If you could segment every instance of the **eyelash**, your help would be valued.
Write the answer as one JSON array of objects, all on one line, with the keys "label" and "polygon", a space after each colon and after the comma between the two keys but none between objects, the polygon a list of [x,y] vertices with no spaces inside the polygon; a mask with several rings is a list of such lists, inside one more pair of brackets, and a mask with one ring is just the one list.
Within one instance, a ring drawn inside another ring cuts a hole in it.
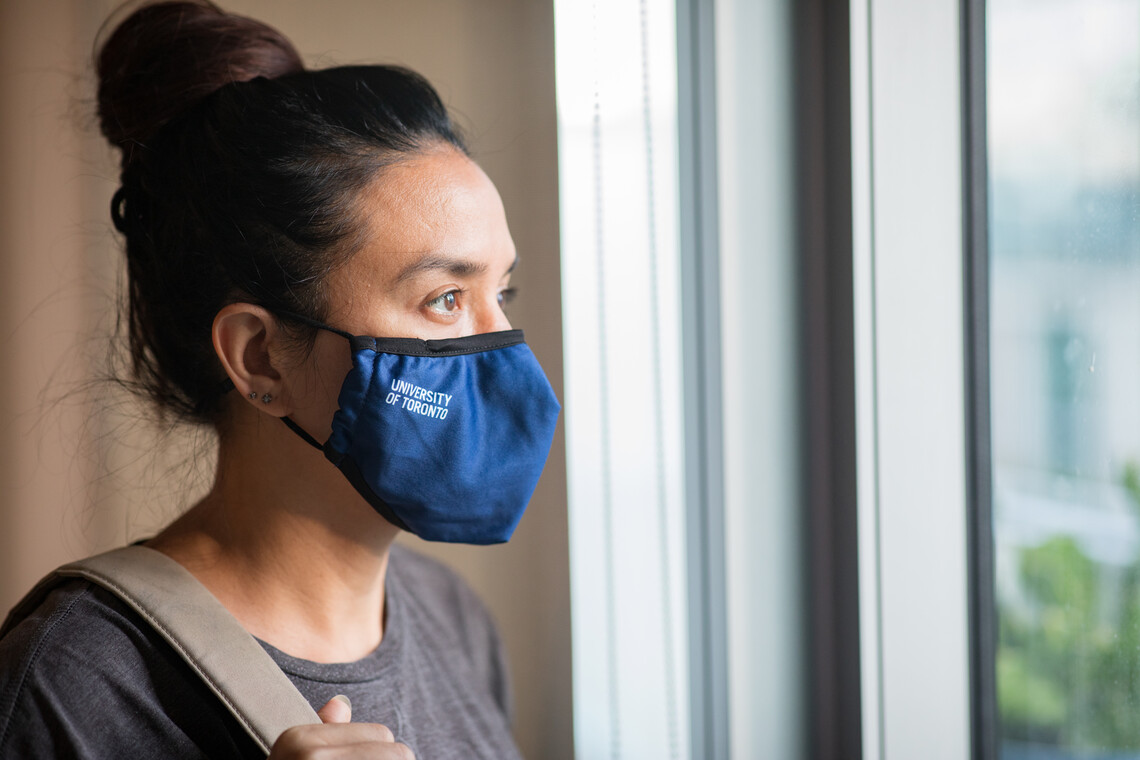
[{"label": "eyelash", "polygon": [[[450,295],[453,303],[462,295],[464,291],[460,289],[455,289],[444,293],[429,301],[426,305],[429,309],[434,308],[436,304],[442,304]],[[498,293],[498,300],[501,307],[505,307],[513,301],[517,294],[517,288],[506,288]],[[456,306],[452,309],[447,309],[448,313],[456,310],[460,307]]]}]

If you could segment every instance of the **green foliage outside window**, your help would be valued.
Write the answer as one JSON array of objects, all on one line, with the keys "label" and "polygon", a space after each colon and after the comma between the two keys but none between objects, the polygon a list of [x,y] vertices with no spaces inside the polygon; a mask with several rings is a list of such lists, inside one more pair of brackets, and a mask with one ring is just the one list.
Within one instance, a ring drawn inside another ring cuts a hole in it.
[{"label": "green foliage outside window", "polygon": [[[1105,583],[1108,570],[1089,559],[1071,537],[1057,536],[1020,553],[1018,570],[1020,584],[1029,604],[999,608],[997,671],[998,700],[1004,738],[1042,744],[1058,745],[1082,751],[1140,749],[1140,556],[1124,569],[1111,569],[1117,576],[1114,583]],[[1122,482],[1140,519],[1140,465],[1126,466]]]}]

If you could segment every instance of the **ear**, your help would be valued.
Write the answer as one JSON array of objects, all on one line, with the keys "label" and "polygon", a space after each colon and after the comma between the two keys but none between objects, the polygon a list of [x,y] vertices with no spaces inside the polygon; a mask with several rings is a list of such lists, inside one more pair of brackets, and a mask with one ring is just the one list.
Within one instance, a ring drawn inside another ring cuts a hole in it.
[{"label": "ear", "polygon": [[285,414],[284,386],[280,372],[273,365],[276,344],[281,338],[281,332],[276,319],[267,309],[248,303],[232,303],[222,308],[215,316],[212,327],[212,342],[217,355],[234,386],[247,402],[273,414]]}]

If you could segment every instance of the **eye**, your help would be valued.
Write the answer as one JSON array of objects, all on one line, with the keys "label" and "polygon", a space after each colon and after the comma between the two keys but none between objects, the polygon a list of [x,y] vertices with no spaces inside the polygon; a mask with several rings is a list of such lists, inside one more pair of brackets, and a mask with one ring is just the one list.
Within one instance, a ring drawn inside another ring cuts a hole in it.
[{"label": "eye", "polygon": [[506,288],[498,293],[498,302],[501,306],[505,306],[511,303],[515,298],[517,294],[517,289],[513,288]]},{"label": "eye", "polygon": [[460,290],[454,290],[445,293],[433,299],[426,304],[428,308],[438,313],[445,314],[450,314],[454,312],[459,308],[457,299],[460,293]]}]

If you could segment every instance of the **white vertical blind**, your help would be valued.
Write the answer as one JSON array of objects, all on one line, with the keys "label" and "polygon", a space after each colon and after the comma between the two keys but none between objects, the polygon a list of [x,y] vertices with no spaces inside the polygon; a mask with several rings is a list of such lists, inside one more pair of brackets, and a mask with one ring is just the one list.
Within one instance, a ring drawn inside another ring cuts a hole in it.
[{"label": "white vertical blind", "polygon": [[801,666],[805,640],[802,567],[798,354],[798,314],[794,74],[792,64],[795,37],[791,1],[716,0],[716,50],[720,305],[722,352],[725,556],[730,757],[791,760],[805,756],[803,704],[807,681]]},{"label": "white vertical blind", "polygon": [[685,758],[689,756],[685,571],[683,540],[679,269],[678,252],[675,7],[661,0],[559,0],[555,5],[565,363],[565,414],[570,502],[576,754],[581,758]]}]

